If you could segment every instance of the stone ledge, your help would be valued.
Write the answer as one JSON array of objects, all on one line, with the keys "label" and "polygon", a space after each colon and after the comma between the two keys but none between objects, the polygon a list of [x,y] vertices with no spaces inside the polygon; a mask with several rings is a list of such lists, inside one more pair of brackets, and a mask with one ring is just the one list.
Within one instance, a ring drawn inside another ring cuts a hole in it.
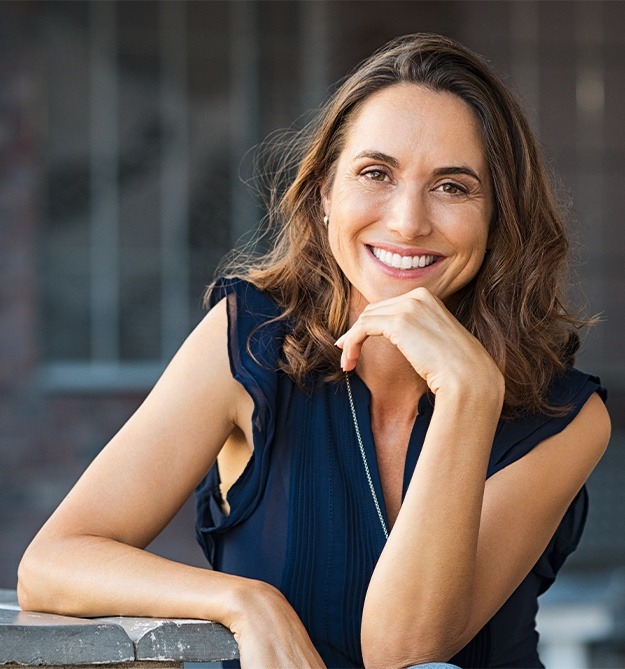
[{"label": "stone ledge", "polygon": [[221,624],[209,621],[118,617],[85,619],[43,613],[23,612],[18,605],[15,591],[0,589],[0,664],[18,664],[30,666],[51,665],[124,664],[138,662],[157,662],[159,667],[164,667],[164,663],[204,662],[238,658],[238,647],[231,632]]}]

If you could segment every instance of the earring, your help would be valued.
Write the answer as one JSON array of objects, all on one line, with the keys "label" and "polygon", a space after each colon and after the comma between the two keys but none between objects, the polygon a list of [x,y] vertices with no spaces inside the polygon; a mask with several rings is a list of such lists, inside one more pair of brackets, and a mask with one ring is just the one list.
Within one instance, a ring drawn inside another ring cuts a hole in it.
[{"label": "earring", "polygon": [[329,221],[329,217],[326,215],[324,215],[323,220],[324,223],[327,228]]}]

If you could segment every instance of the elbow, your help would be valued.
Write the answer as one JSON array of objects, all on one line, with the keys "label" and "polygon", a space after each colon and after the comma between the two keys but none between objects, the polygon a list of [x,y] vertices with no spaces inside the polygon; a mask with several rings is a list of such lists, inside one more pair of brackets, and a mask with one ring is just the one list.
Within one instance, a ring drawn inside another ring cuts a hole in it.
[{"label": "elbow", "polygon": [[25,611],[31,611],[42,610],[38,604],[38,595],[37,580],[34,575],[35,569],[31,548],[29,547],[21,559],[18,567],[17,576],[17,597],[20,608]]},{"label": "elbow", "polygon": [[20,608],[25,611],[33,611],[72,615],[65,601],[62,590],[55,581],[54,576],[58,570],[50,559],[50,550],[38,545],[36,538],[27,549],[20,561],[17,572],[17,597]]},{"label": "elbow", "polygon": [[456,621],[447,624],[429,620],[421,624],[417,621],[410,625],[393,624],[393,620],[384,622],[380,618],[376,623],[363,624],[361,639],[364,666],[368,669],[403,669],[412,665],[434,662],[447,662],[467,644],[464,635],[465,626]]},{"label": "elbow", "polygon": [[369,669],[403,669],[422,664],[447,662],[455,655],[457,651],[452,639],[403,639],[400,646],[386,638],[383,643],[379,643],[375,646],[363,643],[362,649],[364,668]]}]

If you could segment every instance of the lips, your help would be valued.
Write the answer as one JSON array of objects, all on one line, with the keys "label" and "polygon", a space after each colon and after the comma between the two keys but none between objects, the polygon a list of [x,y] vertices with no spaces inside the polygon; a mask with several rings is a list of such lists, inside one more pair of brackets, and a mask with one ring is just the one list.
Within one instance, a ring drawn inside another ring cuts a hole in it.
[{"label": "lips", "polygon": [[374,246],[370,246],[371,252],[384,264],[395,269],[406,270],[426,267],[432,264],[440,257],[432,254],[412,255],[401,254]]}]

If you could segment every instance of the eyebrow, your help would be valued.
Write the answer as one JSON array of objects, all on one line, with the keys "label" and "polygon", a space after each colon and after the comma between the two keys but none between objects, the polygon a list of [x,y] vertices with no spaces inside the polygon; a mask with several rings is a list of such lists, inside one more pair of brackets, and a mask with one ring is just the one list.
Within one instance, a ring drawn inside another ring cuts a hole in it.
[{"label": "eyebrow", "polygon": [[467,166],[450,166],[438,168],[434,170],[434,175],[439,176],[443,175],[464,174],[469,176],[475,179],[481,184],[481,180],[475,171]]},{"label": "eyebrow", "polygon": [[[481,179],[475,171],[466,165],[448,166],[437,168],[433,171],[435,176],[460,174],[464,174],[473,178],[481,184]],[[367,158],[386,163],[395,168],[399,168],[399,161],[394,157],[379,151],[371,150],[365,150],[356,155],[354,161],[363,158]]]},{"label": "eyebrow", "polygon": [[384,162],[390,165],[395,168],[399,168],[399,161],[395,158],[389,155],[379,151],[371,150],[366,150],[361,152],[355,156],[354,161],[363,158],[369,158],[380,162]]}]

